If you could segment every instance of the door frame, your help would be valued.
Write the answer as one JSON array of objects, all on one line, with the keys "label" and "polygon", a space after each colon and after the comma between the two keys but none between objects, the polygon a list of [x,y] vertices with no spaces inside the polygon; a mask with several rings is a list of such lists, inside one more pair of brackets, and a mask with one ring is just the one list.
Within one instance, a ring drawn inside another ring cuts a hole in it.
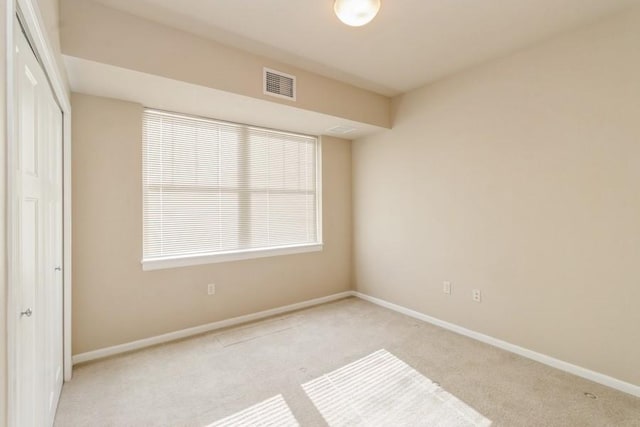
[{"label": "door frame", "polygon": [[10,427],[15,419],[15,403],[17,374],[16,369],[16,359],[17,329],[15,313],[18,302],[17,288],[14,286],[16,274],[14,251],[15,223],[13,216],[16,191],[15,184],[15,166],[11,160],[17,148],[16,137],[17,115],[13,113],[16,98],[14,69],[15,61],[14,49],[15,44],[14,33],[16,25],[15,17],[18,13],[51,86],[63,116],[62,130],[63,134],[63,277],[63,358],[64,381],[69,381],[72,376],[71,323],[71,282],[72,278],[71,239],[71,107],[69,91],[66,79],[58,66],[55,54],[36,0],[7,0],[6,5],[6,32],[5,36],[6,70],[7,180],[7,273],[8,279],[7,328],[8,420]]}]

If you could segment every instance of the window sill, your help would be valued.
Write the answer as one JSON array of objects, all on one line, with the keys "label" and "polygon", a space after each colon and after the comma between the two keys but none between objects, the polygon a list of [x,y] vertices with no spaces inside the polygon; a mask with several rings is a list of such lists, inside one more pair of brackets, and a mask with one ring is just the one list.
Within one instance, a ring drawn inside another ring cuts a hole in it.
[{"label": "window sill", "polygon": [[146,271],[198,265],[244,260],[274,256],[323,251],[323,243],[310,244],[259,249],[253,249],[237,251],[222,252],[214,254],[150,259],[141,261],[142,269]]}]

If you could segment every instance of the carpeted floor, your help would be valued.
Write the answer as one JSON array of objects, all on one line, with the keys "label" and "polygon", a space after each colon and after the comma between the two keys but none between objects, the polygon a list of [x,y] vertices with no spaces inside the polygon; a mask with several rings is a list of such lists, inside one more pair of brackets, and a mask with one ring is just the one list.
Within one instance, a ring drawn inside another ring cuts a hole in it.
[{"label": "carpeted floor", "polygon": [[[73,381],[64,384],[55,426],[205,426],[264,402],[276,402],[280,411],[288,417],[287,406],[301,426],[326,426],[325,421],[301,386],[379,350],[384,349],[493,422],[493,426],[640,426],[640,399],[565,373],[538,363],[354,298],[343,300],[224,331],[220,331],[103,360],[76,366]],[[585,392],[595,395],[596,399],[585,396]]]}]

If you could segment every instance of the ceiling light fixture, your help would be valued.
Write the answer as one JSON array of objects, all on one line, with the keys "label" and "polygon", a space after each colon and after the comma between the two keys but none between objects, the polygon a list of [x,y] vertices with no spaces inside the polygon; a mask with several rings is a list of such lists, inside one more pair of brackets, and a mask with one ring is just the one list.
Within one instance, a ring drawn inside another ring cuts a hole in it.
[{"label": "ceiling light fixture", "polygon": [[355,27],[362,26],[370,22],[377,14],[380,8],[380,0],[335,0],[334,5],[334,10],[337,16],[344,24]]}]

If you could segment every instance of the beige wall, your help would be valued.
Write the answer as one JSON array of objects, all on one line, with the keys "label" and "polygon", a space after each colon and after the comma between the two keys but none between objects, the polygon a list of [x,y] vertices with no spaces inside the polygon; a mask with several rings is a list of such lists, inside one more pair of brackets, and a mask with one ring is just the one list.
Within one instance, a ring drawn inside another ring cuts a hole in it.
[{"label": "beige wall", "polygon": [[62,58],[60,38],[59,11],[60,7],[59,0],[37,0],[38,7],[50,42],[53,53],[65,85],[67,84],[67,79],[66,70],[63,63]]},{"label": "beige wall", "polygon": [[55,53],[59,55],[61,51],[60,41],[59,16],[59,0],[36,0],[43,22],[44,27],[47,32],[49,39],[51,43],[51,47]]},{"label": "beige wall", "polygon": [[6,426],[7,421],[6,417],[7,411],[7,347],[6,323],[7,295],[6,230],[6,160],[7,134],[6,129],[6,45],[4,36],[7,30],[6,25],[6,5],[4,1],[0,5],[0,33],[3,41],[0,45],[0,139],[2,143],[0,147],[0,427]]},{"label": "beige wall", "polygon": [[[640,384],[640,130],[640,14],[631,12],[497,61],[491,62],[394,99],[394,129],[353,144],[355,281],[357,290],[507,341],[635,384]],[[482,289],[483,301],[479,304],[471,301],[471,289]],[[453,282],[453,294],[447,297],[442,291],[442,281]]]},{"label": "beige wall", "polygon": [[[112,9],[103,6],[88,0],[63,0],[61,7],[62,26],[61,31],[63,53],[68,55],[230,92],[294,106],[299,108],[384,127],[390,127],[390,101],[387,97],[312,73],[211,41]],[[297,101],[293,102],[263,95],[262,72],[264,65],[297,76]]]},{"label": "beige wall", "polygon": [[[351,142],[323,137],[323,186],[324,250],[320,252],[225,263],[143,272],[140,263],[142,251],[141,120],[142,106],[117,100],[74,94],[71,100],[74,112],[73,131],[73,298],[73,354],[80,353],[190,327],[332,294],[350,289],[351,243]],[[216,283],[216,296],[206,296],[207,283]]]}]

